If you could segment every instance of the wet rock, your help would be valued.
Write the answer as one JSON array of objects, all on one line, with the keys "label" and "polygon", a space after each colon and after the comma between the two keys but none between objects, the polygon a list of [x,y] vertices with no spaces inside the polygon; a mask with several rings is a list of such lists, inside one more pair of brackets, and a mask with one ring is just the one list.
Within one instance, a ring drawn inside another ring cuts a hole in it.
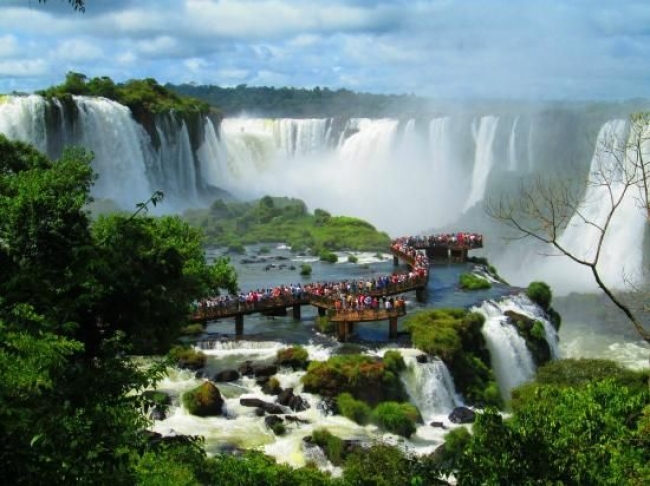
[{"label": "wet rock", "polygon": [[213,381],[218,382],[231,382],[239,380],[240,376],[239,372],[235,370],[224,370],[214,375]]},{"label": "wet rock", "polygon": [[242,406],[259,408],[263,410],[269,414],[284,414],[285,410],[282,406],[277,404],[265,402],[262,400],[255,398],[240,398],[240,403]]},{"label": "wet rock", "polygon": [[475,412],[467,407],[455,407],[448,417],[452,423],[461,424],[473,423],[475,420]]}]

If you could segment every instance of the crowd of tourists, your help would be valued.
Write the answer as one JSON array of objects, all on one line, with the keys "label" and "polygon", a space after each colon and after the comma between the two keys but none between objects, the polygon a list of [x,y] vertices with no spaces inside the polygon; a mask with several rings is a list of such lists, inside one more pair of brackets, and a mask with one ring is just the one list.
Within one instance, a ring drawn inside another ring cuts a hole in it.
[{"label": "crowd of tourists", "polygon": [[473,248],[481,248],[483,245],[483,236],[477,233],[463,232],[459,232],[455,233],[448,233],[426,236],[412,236],[399,239],[402,240],[406,240],[406,242],[410,247],[419,248],[442,246],[459,246]]},{"label": "crowd of tourists", "polygon": [[193,314],[213,316],[251,310],[261,310],[285,304],[290,305],[304,303],[312,297],[316,300],[320,299],[332,312],[350,312],[348,311],[391,309],[404,310],[406,304],[402,296],[395,298],[389,295],[412,289],[414,285],[428,279],[429,263],[424,251],[417,250],[408,244],[407,237],[392,241],[392,248],[412,259],[413,265],[409,272],[380,276],[375,276],[363,279],[331,282],[319,282],[304,284],[279,285],[271,288],[257,289],[233,295],[216,296],[193,302]]}]

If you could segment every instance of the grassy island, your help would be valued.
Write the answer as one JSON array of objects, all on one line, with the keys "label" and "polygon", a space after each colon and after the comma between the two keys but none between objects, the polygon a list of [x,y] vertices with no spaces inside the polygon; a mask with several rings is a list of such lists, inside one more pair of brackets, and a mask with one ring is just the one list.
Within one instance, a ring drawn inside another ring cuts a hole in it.
[{"label": "grassy island", "polygon": [[353,217],[335,216],[321,209],[316,209],[313,214],[309,213],[306,205],[302,200],[283,197],[272,197],[267,195],[258,200],[247,202],[228,202],[218,199],[207,209],[194,209],[186,211],[183,216],[191,225],[201,228],[205,235],[205,245],[234,248],[249,244],[277,242],[281,241],[289,244],[294,252],[301,252],[309,249],[316,255],[327,255],[336,250],[356,250],[383,251],[390,246],[390,237],[384,232],[380,232],[368,222]]}]

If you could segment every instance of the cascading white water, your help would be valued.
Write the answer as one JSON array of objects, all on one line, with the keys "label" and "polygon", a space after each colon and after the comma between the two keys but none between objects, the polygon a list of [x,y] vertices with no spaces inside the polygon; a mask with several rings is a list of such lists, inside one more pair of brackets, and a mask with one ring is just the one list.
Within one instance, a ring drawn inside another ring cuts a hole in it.
[{"label": "cascading white water", "polygon": [[454,407],[459,406],[462,402],[456,392],[453,380],[444,362],[436,359],[426,363],[419,363],[413,358],[404,358],[408,368],[403,374],[403,381],[414,404],[418,407],[425,423],[435,418],[448,415]]},{"label": "cascading white water", "polygon": [[514,121],[512,127],[509,138],[508,145],[508,170],[512,172],[517,170],[517,165],[516,140],[516,135],[517,125],[519,121],[520,116],[517,116]]},{"label": "cascading white water", "polygon": [[146,200],[151,194],[152,190],[146,175],[145,159],[142,142],[145,137],[144,130],[134,121],[128,108],[115,102],[102,98],[73,97],[79,110],[79,130],[77,144],[94,151],[93,167],[98,174],[98,179],[93,189],[94,197],[111,199],[127,207],[134,207],[136,203]]},{"label": "cascading white water", "polygon": [[45,112],[47,104],[42,97],[34,95],[17,97],[13,96],[3,97],[0,96],[0,132],[10,139],[19,140],[31,144],[41,152],[46,153],[47,149],[47,128],[45,122]]},{"label": "cascading white water", "polygon": [[503,313],[510,307],[516,305],[513,301],[506,299],[502,302],[487,301],[470,310],[481,313],[486,319],[482,329],[491,357],[492,365],[503,399],[507,401],[510,399],[511,390],[515,387],[529,381],[534,377],[535,367],[531,356],[526,346],[525,340],[519,335],[515,327],[507,322],[507,318]]},{"label": "cascading white water", "polygon": [[472,174],[472,183],[470,193],[464,207],[464,211],[466,211],[482,200],[485,194],[488,179],[493,163],[494,157],[492,148],[499,120],[499,118],[494,116],[485,116],[481,118],[477,129],[475,121],[472,126],[476,146],[474,166]]}]

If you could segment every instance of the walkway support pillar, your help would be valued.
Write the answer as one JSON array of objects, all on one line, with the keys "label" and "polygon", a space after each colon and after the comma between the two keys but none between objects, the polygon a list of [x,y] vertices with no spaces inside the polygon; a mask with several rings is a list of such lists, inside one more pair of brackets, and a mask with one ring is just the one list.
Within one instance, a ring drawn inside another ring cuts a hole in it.
[{"label": "walkway support pillar", "polygon": [[293,304],[293,319],[298,320],[302,319],[301,318],[301,307],[299,304],[295,304],[294,306]]},{"label": "walkway support pillar", "polygon": [[354,333],[354,329],[355,323],[352,321],[348,322],[347,323],[346,336]]},{"label": "walkway support pillar", "polygon": [[426,302],[426,289],[423,287],[421,287],[416,289],[416,298],[417,302],[423,303]]},{"label": "walkway support pillar", "polygon": [[397,337],[397,329],[398,319],[397,315],[391,315],[389,319],[389,339],[396,339]]},{"label": "walkway support pillar", "polygon": [[398,257],[394,255],[393,258],[393,264],[394,266],[398,266],[399,265],[399,261]]},{"label": "walkway support pillar", "polygon": [[240,337],[243,336],[244,326],[244,314],[237,314],[235,317],[235,331],[236,337]]},{"label": "walkway support pillar", "polygon": [[318,313],[319,317],[324,317],[326,314],[326,309],[321,307],[318,307]]},{"label": "walkway support pillar", "polygon": [[338,341],[341,342],[345,342],[347,338],[347,333],[346,335],[347,327],[347,322],[345,321],[338,321],[337,324],[337,329]]}]

